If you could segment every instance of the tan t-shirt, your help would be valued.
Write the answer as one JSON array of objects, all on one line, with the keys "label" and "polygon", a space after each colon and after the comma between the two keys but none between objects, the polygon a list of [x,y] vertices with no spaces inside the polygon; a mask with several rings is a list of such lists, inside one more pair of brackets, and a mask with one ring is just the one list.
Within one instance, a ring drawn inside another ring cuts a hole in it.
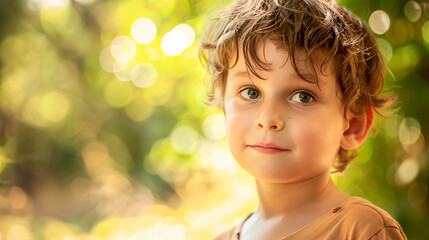
[{"label": "tan t-shirt", "polygon": [[[386,239],[407,239],[399,224],[385,211],[379,208],[362,198],[358,197],[348,197],[347,199],[327,213],[319,217],[298,231],[288,236],[281,238],[281,240],[315,240],[313,239],[323,240],[342,239],[340,240],[353,239],[369,239],[373,240]],[[247,218],[241,221],[237,226],[224,232],[214,239],[216,240],[239,240],[241,227]]]}]

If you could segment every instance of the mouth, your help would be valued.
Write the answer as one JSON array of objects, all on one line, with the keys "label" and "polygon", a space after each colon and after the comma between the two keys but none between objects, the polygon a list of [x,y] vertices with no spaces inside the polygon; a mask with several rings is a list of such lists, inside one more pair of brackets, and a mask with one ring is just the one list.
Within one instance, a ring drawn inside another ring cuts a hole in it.
[{"label": "mouth", "polygon": [[288,151],[290,150],[281,147],[274,144],[271,144],[260,143],[252,145],[247,145],[254,150],[262,153],[271,154],[279,153]]}]

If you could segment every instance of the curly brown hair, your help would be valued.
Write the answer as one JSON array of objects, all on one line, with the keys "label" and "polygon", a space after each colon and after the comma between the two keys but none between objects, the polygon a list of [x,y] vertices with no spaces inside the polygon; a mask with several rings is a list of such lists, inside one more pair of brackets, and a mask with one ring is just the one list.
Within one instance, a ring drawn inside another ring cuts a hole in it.
[{"label": "curly brown hair", "polygon": [[[254,68],[268,70],[267,64],[257,55],[258,45],[275,36],[276,40],[288,51],[292,66],[301,78],[306,79],[298,70],[295,57],[298,50],[304,50],[312,64],[317,51],[322,50],[326,53],[320,71],[328,64],[333,63],[336,80],[342,92],[341,101],[345,104],[344,117],[349,110],[355,113],[360,113],[370,106],[377,110],[393,105],[396,99],[394,95],[382,95],[386,67],[373,35],[368,28],[358,17],[339,5],[333,0],[239,0],[229,8],[221,13],[221,17],[212,24],[201,38],[200,55],[208,70],[212,80],[212,87],[209,101],[213,104],[223,108],[223,99],[228,70],[236,64],[240,47],[242,50],[247,68],[255,75],[259,76]],[[355,159],[357,155],[356,151],[350,151],[340,148],[331,172],[343,172],[351,161]]]}]

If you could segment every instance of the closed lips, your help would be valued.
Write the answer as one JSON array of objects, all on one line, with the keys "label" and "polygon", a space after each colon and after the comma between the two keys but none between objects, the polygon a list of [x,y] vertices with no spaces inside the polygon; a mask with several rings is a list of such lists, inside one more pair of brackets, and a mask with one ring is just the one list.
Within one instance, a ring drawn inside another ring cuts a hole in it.
[{"label": "closed lips", "polygon": [[281,152],[288,151],[288,149],[285,149],[276,145],[272,144],[253,144],[255,145],[250,145],[248,146],[255,150],[264,153],[277,153]]},{"label": "closed lips", "polygon": [[288,149],[285,149],[279,146],[272,144],[256,144],[252,145],[248,145],[251,147],[258,147],[270,149],[286,150]]}]

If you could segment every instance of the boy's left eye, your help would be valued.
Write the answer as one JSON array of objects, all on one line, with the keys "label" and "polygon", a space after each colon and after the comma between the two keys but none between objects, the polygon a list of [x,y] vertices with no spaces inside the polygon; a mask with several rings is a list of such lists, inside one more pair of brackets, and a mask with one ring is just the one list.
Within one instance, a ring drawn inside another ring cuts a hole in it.
[{"label": "boy's left eye", "polygon": [[312,102],[314,99],[314,98],[310,93],[306,92],[296,92],[291,98],[292,101],[305,104]]},{"label": "boy's left eye", "polygon": [[261,97],[261,93],[260,95],[259,91],[254,88],[247,88],[240,90],[240,94],[243,98],[251,100],[258,99],[262,98]]}]

